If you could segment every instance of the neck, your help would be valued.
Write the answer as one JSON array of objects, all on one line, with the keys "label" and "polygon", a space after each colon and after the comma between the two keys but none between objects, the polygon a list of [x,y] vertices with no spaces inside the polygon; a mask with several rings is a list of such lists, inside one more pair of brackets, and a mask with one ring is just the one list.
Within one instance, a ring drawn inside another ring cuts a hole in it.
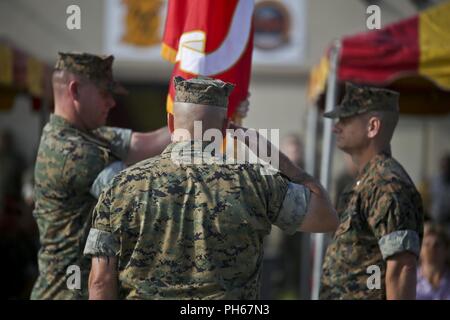
[{"label": "neck", "polygon": [[78,129],[83,131],[87,131],[85,127],[78,121],[76,115],[73,110],[72,112],[71,112],[67,110],[69,108],[64,108],[55,102],[55,107],[54,114],[64,119],[72,125]]},{"label": "neck", "polygon": [[171,136],[171,141],[174,142],[179,142],[190,141],[195,140],[194,135],[194,134],[190,132],[191,131],[185,129],[175,128],[175,129]]},{"label": "neck", "polygon": [[390,152],[391,151],[390,144],[383,146],[370,145],[366,148],[365,149],[358,152],[355,152],[351,154],[353,162],[357,166],[358,172],[361,172],[370,160],[374,158],[377,155],[383,152]]},{"label": "neck", "polygon": [[65,112],[60,108],[55,105],[55,107],[54,114],[64,119],[68,122],[72,124],[74,124],[70,116],[68,116],[66,112]]},{"label": "neck", "polygon": [[[197,125],[193,127],[189,126],[182,127],[175,124],[175,128],[172,134],[172,142],[176,142],[197,140],[197,141],[206,139],[207,142],[212,138],[221,140],[225,140],[225,131],[213,126],[207,126]],[[208,130],[212,130],[209,133]]]}]

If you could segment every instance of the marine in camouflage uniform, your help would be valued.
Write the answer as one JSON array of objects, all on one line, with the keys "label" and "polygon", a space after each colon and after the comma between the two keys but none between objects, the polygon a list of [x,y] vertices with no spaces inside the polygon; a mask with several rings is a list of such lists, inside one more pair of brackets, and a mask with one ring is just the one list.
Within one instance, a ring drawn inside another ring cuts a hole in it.
[{"label": "marine in camouflage uniform", "polygon": [[[90,131],[81,130],[60,116],[52,114],[43,131],[38,152],[35,169],[35,192],[36,200],[34,214],[39,230],[41,247],[38,254],[39,274],[31,295],[31,299],[78,299],[87,297],[87,279],[91,261],[83,257],[82,253],[90,226],[92,209],[97,201],[90,190],[98,175],[113,162],[125,159],[128,153],[132,132],[128,129],[105,127]],[[112,80],[112,56],[106,57],[84,54],[60,53],[55,70],[64,70],[87,77],[115,93],[123,93],[124,89]],[[81,290],[67,288],[68,276],[66,272],[72,264],[81,268]]]},{"label": "marine in camouflage uniform", "polygon": [[[160,156],[146,160],[121,172],[114,180],[110,188],[103,192],[94,211],[93,224],[85,249],[85,255],[96,257],[113,257],[117,259],[119,298],[134,299],[255,299],[259,297],[260,274],[263,257],[263,239],[270,231],[273,224],[290,234],[298,230],[305,216],[311,193],[306,187],[292,183],[279,173],[262,175],[262,165],[245,163],[241,164],[226,164],[222,155],[209,153],[204,149],[210,142],[199,142],[194,139],[171,143]],[[219,80],[197,79],[184,80],[176,78],[176,103],[183,102],[226,108],[230,90],[229,85]]]},{"label": "marine in camouflage uniform", "polygon": [[[386,299],[386,287],[385,283],[387,260],[397,254],[407,251],[419,256],[420,247],[423,234],[423,211],[421,198],[412,181],[404,169],[391,155],[389,151],[381,152],[371,159],[360,172],[355,184],[342,192],[338,204],[340,224],[325,254],[320,295],[320,299]],[[389,90],[358,86],[347,84],[346,93],[341,105],[323,116],[334,118],[343,118],[355,116],[374,111],[398,112],[398,93]],[[373,272],[370,266],[377,266],[380,270],[380,289],[369,288],[368,281]]]}]

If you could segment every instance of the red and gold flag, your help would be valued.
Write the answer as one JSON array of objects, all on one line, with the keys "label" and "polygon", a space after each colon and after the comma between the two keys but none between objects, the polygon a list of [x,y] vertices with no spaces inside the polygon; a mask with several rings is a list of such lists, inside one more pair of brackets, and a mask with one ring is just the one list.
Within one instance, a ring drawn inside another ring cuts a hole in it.
[{"label": "red and gold flag", "polygon": [[170,87],[167,102],[167,111],[171,114],[174,95],[173,77],[178,76],[190,78],[200,75],[219,79],[232,83],[236,86],[231,95],[227,116],[232,117],[239,103],[247,98],[251,71],[252,49],[253,51],[252,19],[254,4],[253,0],[169,0],[167,17],[162,47],[162,57],[175,64],[170,83]]},{"label": "red and gold flag", "polygon": [[[421,12],[412,17],[387,26],[382,29],[349,36],[343,38],[339,59],[337,76],[339,81],[352,81],[358,83],[378,85],[382,86],[387,85],[400,78],[411,76],[418,76],[429,80],[442,90],[450,91],[450,1],[446,1]],[[310,78],[309,93],[310,100],[314,101],[325,89],[329,68],[328,54],[323,57],[320,64],[313,68]]]}]

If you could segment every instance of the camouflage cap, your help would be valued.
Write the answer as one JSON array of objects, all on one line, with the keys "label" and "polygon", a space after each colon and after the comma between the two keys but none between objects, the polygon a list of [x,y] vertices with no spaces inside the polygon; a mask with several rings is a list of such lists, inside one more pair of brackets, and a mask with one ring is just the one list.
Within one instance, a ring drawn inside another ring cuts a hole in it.
[{"label": "camouflage cap", "polygon": [[86,53],[67,52],[69,53],[59,52],[58,55],[58,59],[55,65],[55,70],[66,70],[72,73],[83,76],[94,82],[99,86],[102,87],[112,93],[119,94],[126,94],[127,90],[113,79],[112,64],[113,64],[114,56],[110,55],[109,56],[103,55],[97,55]]},{"label": "camouflage cap", "polygon": [[399,110],[398,103],[399,93],[394,91],[376,87],[359,86],[346,82],[345,95],[340,105],[336,106],[332,111],[324,113],[323,117],[332,118],[343,118],[361,114],[371,111],[385,111],[398,112]]},{"label": "camouflage cap", "polygon": [[175,102],[183,102],[196,104],[216,106],[226,108],[228,107],[228,98],[235,86],[233,84],[222,81],[218,79],[214,79],[205,77],[198,77],[185,80],[184,78],[178,76],[174,78],[174,83],[176,92],[175,97]]}]

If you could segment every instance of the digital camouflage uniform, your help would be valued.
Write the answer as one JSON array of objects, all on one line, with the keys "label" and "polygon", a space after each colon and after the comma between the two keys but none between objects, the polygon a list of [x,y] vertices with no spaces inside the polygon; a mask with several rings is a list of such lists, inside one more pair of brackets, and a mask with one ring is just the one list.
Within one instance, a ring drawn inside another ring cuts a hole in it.
[{"label": "digital camouflage uniform", "polygon": [[[91,132],[81,131],[59,116],[52,114],[43,131],[38,152],[35,169],[35,194],[36,200],[34,214],[39,230],[41,247],[38,255],[39,275],[32,292],[31,299],[78,299],[87,297],[87,278],[90,268],[90,261],[83,257],[82,253],[90,226],[92,210],[98,200],[90,194],[90,189],[98,174],[107,166],[114,161],[126,158],[131,140],[131,130],[107,127],[103,127]],[[79,266],[81,271],[81,290],[69,290],[66,283],[68,278],[67,269],[70,265]],[[92,68],[100,65],[95,63]]]},{"label": "digital camouflage uniform", "polygon": [[[377,155],[369,161],[359,175],[355,184],[343,191],[340,197],[337,210],[339,215],[340,224],[325,254],[320,295],[320,299],[386,299],[386,288],[385,284],[386,264],[387,259],[398,253],[408,251],[418,256],[423,235],[423,211],[421,198],[412,181],[402,166],[389,154],[389,153],[385,152]],[[348,84],[346,93],[342,105],[324,116],[337,117],[346,117],[370,111],[381,110],[397,112],[398,94],[384,89],[357,87]],[[369,278],[374,272],[370,266],[378,266],[380,271],[380,289],[369,289],[368,282]]]},{"label": "digital camouflage uniform", "polygon": [[[160,156],[143,161],[123,171],[115,177],[110,188],[103,192],[94,211],[93,223],[84,253],[90,256],[118,256],[119,297],[130,299],[255,299],[259,297],[259,284],[263,254],[263,238],[270,233],[272,223],[291,234],[298,230],[306,212],[310,194],[305,187],[293,184],[279,174],[262,175],[262,166],[255,164],[227,164],[222,157],[206,152],[205,148],[210,142],[185,141],[170,144]],[[217,101],[211,101],[212,105],[219,105]],[[195,98],[180,101],[192,102]]]}]

